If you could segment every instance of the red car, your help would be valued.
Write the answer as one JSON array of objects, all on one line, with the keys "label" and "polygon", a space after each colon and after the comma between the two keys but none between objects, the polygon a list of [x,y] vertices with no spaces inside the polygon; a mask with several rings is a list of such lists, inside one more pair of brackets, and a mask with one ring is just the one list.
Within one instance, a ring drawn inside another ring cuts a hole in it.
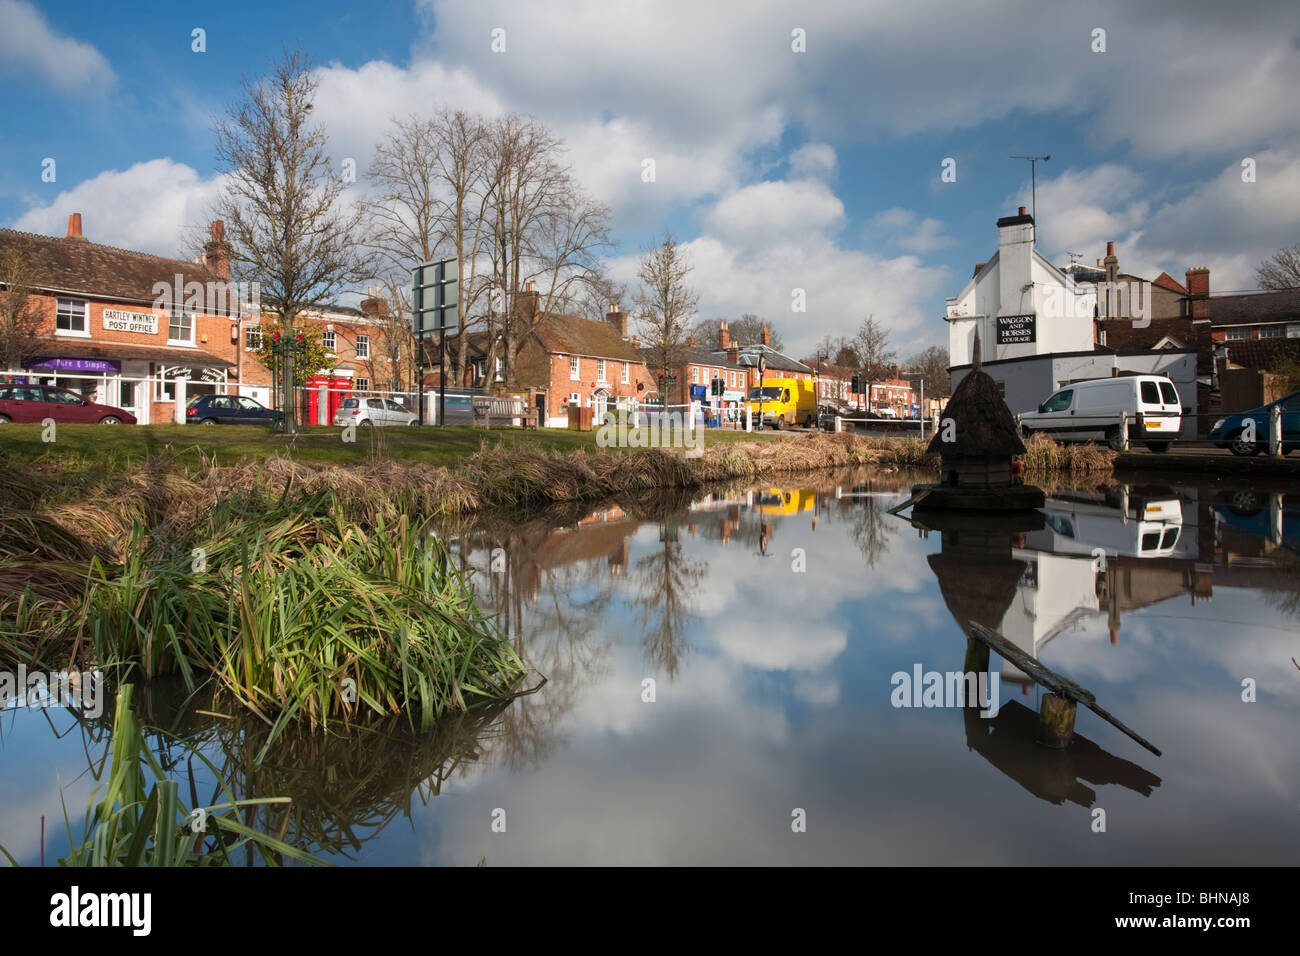
[{"label": "red car", "polygon": [[40,385],[0,385],[0,423],[38,423],[50,418],[59,423],[136,424],[136,417],[119,408],[95,403],[65,388]]}]

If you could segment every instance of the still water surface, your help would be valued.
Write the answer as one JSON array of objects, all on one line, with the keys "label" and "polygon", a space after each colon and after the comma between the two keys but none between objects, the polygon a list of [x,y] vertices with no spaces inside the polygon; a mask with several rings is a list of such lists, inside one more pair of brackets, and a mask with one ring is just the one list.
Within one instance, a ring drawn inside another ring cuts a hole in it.
[{"label": "still water surface", "polygon": [[[301,813],[289,833],[339,862],[369,864],[847,864],[1296,864],[1300,853],[1300,556],[1300,489],[1142,483],[1053,493],[1040,516],[1028,521],[909,519],[885,513],[907,496],[907,482],[847,475],[732,493],[556,512],[529,519],[486,516],[446,532],[488,606],[497,609],[524,659],[547,678],[543,687],[500,711],[451,724],[432,739],[299,744],[247,779],[249,741],[164,690],[141,696],[142,719],[183,734],[255,795],[293,795]],[[65,710],[0,710],[0,842],[25,865],[40,862],[40,816],[45,815],[47,863],[66,852],[60,785],[76,830],[103,761],[105,719],[83,726]],[[995,654],[997,716],[957,707],[896,707],[894,675],[962,670],[970,620],[994,628],[1049,667],[1092,690],[1099,703],[1164,751],[1158,758],[1081,706],[1075,746],[1056,752],[1035,743],[1041,690]]]}]

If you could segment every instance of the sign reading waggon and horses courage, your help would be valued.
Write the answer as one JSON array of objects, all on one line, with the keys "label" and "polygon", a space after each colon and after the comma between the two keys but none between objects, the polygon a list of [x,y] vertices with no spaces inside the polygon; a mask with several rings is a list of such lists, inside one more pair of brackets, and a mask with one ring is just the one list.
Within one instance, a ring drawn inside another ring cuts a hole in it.
[{"label": "sign reading waggon and horses courage", "polygon": [[1035,314],[1021,315],[997,316],[996,345],[1011,344],[1032,343],[1036,341]]}]

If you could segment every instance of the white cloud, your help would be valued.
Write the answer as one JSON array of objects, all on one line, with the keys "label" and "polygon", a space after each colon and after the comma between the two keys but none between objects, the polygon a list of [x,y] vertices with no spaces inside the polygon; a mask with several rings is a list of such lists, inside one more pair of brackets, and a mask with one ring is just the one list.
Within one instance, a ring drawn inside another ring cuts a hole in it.
[{"label": "white cloud", "polygon": [[706,218],[707,229],[713,234],[743,244],[769,242],[832,229],[842,222],[844,214],[843,203],[822,183],[810,180],[770,181],[747,186],[728,194],[718,201]]},{"label": "white cloud", "polygon": [[47,205],[29,210],[14,223],[15,229],[55,236],[65,235],[69,213],[83,213],[83,234],[93,242],[172,257],[186,258],[198,252],[187,248],[187,237],[197,228],[201,228],[219,187],[217,178],[205,179],[187,165],[164,158],[138,163],[124,170],[108,170],[61,193]]},{"label": "white cloud", "polygon": [[868,233],[876,233],[906,251],[925,254],[954,244],[954,239],[944,234],[944,223],[934,218],[920,219],[914,212],[899,207],[895,207],[877,214],[867,224]]},{"label": "white cloud", "polygon": [[39,10],[23,0],[0,0],[0,63],[7,73],[34,74],[64,92],[85,91],[102,95],[117,79],[106,58],[92,45],[56,33]]},{"label": "white cloud", "polygon": [[790,169],[797,175],[803,177],[828,177],[834,174],[837,166],[837,156],[833,147],[823,142],[810,142],[792,152],[789,159]]}]

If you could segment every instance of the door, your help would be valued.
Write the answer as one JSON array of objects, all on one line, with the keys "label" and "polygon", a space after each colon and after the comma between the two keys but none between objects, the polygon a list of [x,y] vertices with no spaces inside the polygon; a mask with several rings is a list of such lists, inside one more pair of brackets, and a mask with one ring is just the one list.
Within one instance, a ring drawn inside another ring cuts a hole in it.
[{"label": "door", "polygon": [[410,419],[406,408],[396,401],[389,399],[385,399],[384,403],[387,416],[386,424],[401,425],[407,425]]},{"label": "door", "polygon": [[271,420],[271,414],[269,410],[253,399],[245,396],[238,396],[233,399],[238,411],[238,421],[247,424],[265,424]]},{"label": "door", "polygon": [[1282,432],[1283,445],[1300,447],[1300,393],[1296,393],[1281,400],[1279,404],[1282,410],[1281,420]]},{"label": "door", "polygon": [[220,424],[232,424],[237,422],[233,398],[229,396],[212,396],[204,402],[199,402],[200,413],[195,417],[200,423],[208,419],[213,419]]},{"label": "door", "polygon": [[45,416],[46,405],[41,388],[34,386],[14,386],[4,390],[6,413],[15,423],[29,423],[40,422]]},{"label": "door", "polygon": [[1045,431],[1055,439],[1060,440],[1074,439],[1076,436],[1069,430],[1073,402],[1075,393],[1073,389],[1064,389],[1051,396],[1044,404],[1035,424],[1036,429]]},{"label": "door", "polygon": [[388,416],[383,404],[383,400],[378,398],[369,398],[365,400],[366,404],[366,413],[364,417],[374,426],[383,426],[388,424]]}]

